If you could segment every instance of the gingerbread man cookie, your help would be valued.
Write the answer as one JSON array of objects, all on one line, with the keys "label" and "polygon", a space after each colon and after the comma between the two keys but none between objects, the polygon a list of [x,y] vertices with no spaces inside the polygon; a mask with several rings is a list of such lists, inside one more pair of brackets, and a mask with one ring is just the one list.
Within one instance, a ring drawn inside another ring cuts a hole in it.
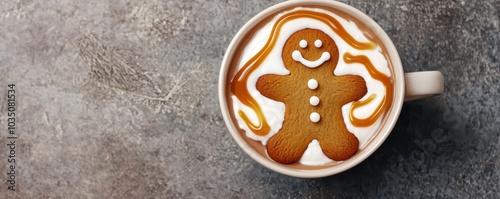
[{"label": "gingerbread man cookie", "polygon": [[264,96],[274,100],[283,102],[285,106],[285,117],[282,127],[267,143],[267,152],[272,159],[278,162],[288,164],[299,160],[311,141],[315,139],[319,141],[324,154],[331,159],[339,161],[348,159],[358,151],[359,140],[351,133],[347,129],[342,116],[341,107],[347,103],[361,99],[367,92],[366,84],[363,78],[353,75],[335,76],[333,72],[338,64],[339,52],[336,44],[331,37],[319,30],[313,29],[303,29],[292,34],[283,47],[282,57],[285,66],[290,72],[288,76],[274,75],[264,75],[259,78],[256,85],[257,89]]}]

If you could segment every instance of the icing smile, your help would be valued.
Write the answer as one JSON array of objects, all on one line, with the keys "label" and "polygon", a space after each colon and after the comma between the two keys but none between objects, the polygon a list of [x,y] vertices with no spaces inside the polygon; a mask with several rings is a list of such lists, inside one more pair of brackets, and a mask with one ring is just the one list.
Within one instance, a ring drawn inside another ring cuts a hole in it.
[{"label": "icing smile", "polygon": [[323,53],[320,58],[314,61],[311,61],[304,58],[303,57],[300,51],[296,50],[292,53],[292,58],[296,61],[297,61],[309,68],[315,68],[319,66],[330,59],[330,54],[327,52],[323,52]]},{"label": "icing smile", "polygon": [[[296,61],[297,61],[309,68],[315,68],[319,66],[330,59],[330,54],[327,52],[323,52],[320,58],[314,61],[311,61],[304,58],[303,57],[300,51],[296,50],[292,53],[292,58]],[[307,45],[307,41],[303,40],[302,39],[299,43],[299,46],[302,48],[306,48],[308,44]],[[322,41],[320,40],[316,40],[314,43],[314,45],[318,48],[320,48],[322,45]]]}]

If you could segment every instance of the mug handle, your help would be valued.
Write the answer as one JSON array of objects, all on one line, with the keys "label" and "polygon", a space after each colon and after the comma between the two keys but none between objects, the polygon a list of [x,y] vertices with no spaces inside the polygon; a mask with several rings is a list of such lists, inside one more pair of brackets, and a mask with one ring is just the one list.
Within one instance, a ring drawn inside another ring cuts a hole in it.
[{"label": "mug handle", "polygon": [[421,72],[415,72],[405,73],[405,96],[404,101],[408,101],[420,99],[428,97],[435,95],[442,94],[444,91],[444,78],[441,72],[437,71],[425,71]]}]

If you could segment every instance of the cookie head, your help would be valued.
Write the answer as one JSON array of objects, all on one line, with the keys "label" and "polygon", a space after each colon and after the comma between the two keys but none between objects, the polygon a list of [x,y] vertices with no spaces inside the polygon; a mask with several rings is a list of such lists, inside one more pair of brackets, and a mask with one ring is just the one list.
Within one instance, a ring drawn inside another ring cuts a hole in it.
[{"label": "cookie head", "polygon": [[313,69],[329,71],[334,70],[338,60],[339,54],[337,46],[331,37],[319,30],[313,29],[304,29],[296,32],[289,37],[284,46],[282,56],[285,66],[292,72],[298,72],[300,73],[309,69]]}]

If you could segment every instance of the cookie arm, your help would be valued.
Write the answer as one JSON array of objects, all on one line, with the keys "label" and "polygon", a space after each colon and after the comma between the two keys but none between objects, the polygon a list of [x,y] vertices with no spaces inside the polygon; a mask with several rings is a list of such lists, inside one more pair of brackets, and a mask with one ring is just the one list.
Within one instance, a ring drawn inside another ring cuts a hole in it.
[{"label": "cookie arm", "polygon": [[271,74],[267,74],[269,75],[264,75],[259,78],[256,85],[257,90],[264,96],[271,99],[279,101],[283,101],[283,96],[284,91],[287,91],[287,82],[288,76],[277,75]]},{"label": "cookie arm", "polygon": [[341,90],[343,90],[346,92],[343,92],[345,101],[341,103],[344,104],[361,99],[362,97],[366,95],[367,91],[366,83],[364,79],[362,77],[358,76],[350,75],[346,75],[348,76],[339,76],[340,82],[343,82],[343,85],[339,85]]}]

